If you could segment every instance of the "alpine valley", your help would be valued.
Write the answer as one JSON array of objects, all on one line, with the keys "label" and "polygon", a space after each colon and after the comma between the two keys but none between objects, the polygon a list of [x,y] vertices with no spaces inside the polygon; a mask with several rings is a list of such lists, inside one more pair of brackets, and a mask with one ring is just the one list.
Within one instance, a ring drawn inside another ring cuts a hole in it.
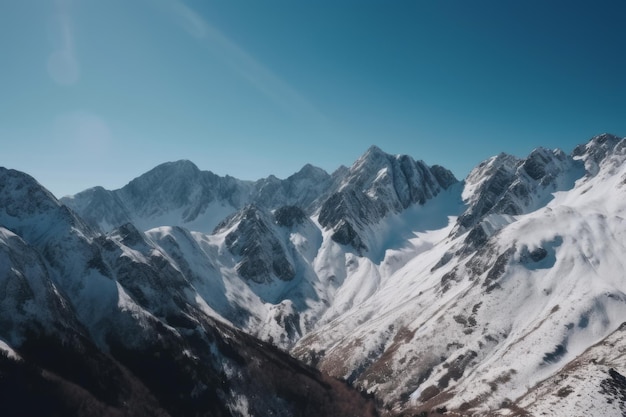
[{"label": "alpine valley", "polygon": [[605,133],[575,148],[571,154],[539,147],[524,159],[501,153],[481,163],[461,182],[445,168],[372,147],[350,167],[341,167],[331,174],[308,164],[288,178],[245,181],[201,171],[190,161],[165,162],[115,191],[97,187],[58,200],[30,175],[0,167],[0,415],[151,416],[390,416],[465,415],[554,416],[626,416],[626,140]]}]

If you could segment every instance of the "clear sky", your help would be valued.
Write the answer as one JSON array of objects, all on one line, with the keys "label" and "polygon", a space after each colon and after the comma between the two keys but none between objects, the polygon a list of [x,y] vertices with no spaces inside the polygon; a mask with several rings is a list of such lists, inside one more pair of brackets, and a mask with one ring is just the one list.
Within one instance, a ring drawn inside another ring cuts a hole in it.
[{"label": "clear sky", "polygon": [[408,154],[429,164],[443,164],[461,178],[483,159],[503,151],[522,157],[538,146],[559,147],[568,152],[594,135],[606,132],[626,136],[626,1],[532,0],[455,1],[355,0],[1,0],[0,9],[0,165],[28,172],[59,197],[97,185],[115,189],[162,162],[188,158],[202,169],[246,179],[257,179],[272,174],[284,179],[308,162],[330,171],[350,164],[374,143],[387,152]]}]

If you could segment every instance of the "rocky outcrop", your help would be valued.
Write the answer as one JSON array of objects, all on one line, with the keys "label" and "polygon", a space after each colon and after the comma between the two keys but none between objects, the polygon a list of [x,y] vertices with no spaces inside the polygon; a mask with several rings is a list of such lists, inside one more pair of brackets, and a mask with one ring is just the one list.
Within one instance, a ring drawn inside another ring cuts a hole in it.
[{"label": "rocky outcrop", "polygon": [[467,232],[465,253],[483,245],[488,237],[510,221],[501,216],[515,216],[531,212],[544,206],[552,199],[555,192],[571,189],[577,179],[581,178],[585,172],[581,163],[560,150],[548,150],[544,148],[536,148],[524,160],[505,154],[500,154],[485,161],[478,166],[467,176],[463,197],[468,207],[459,218],[452,234],[458,236]]},{"label": "rocky outcrop", "polygon": [[295,277],[295,270],[284,244],[274,230],[273,220],[269,214],[252,205],[246,207],[231,218],[224,224],[217,227],[216,232],[227,229],[232,228],[225,238],[226,245],[233,255],[239,258],[237,270],[241,276],[257,283],[270,283],[276,278],[287,282]]},{"label": "rocky outcrop", "polygon": [[300,207],[294,206],[283,206],[274,211],[274,216],[275,220],[278,225],[283,227],[292,228],[303,223],[308,220],[306,213]]},{"label": "rocky outcrop", "polygon": [[391,213],[398,213],[414,204],[423,204],[434,197],[442,190],[457,182],[451,172],[439,166],[429,167],[422,161],[416,161],[405,155],[389,155],[376,146],[373,146],[345,172],[335,191],[322,204],[319,212],[318,221],[322,227],[333,230],[332,239],[338,243],[350,246],[361,255],[368,250],[368,244],[363,236],[364,229],[378,223],[382,218]]}]

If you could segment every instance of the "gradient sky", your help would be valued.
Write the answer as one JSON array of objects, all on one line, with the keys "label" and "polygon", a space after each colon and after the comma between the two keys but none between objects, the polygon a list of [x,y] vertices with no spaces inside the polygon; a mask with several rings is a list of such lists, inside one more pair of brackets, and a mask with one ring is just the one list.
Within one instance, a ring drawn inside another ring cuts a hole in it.
[{"label": "gradient sky", "polygon": [[115,189],[165,160],[191,159],[199,168],[244,179],[257,179],[272,174],[284,179],[308,162],[330,171],[351,163],[373,143],[387,152],[408,154],[427,163],[445,165],[461,179],[482,160],[503,151],[522,157],[538,146],[570,150],[603,131],[626,136],[626,1],[530,0],[459,1],[277,0],[2,0],[0,4],[0,165],[28,172],[59,197],[97,185]]}]

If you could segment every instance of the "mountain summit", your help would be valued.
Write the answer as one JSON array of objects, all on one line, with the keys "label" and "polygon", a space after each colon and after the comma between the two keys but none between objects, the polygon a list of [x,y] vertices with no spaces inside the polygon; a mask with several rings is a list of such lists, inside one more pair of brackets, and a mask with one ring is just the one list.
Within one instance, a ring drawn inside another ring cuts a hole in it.
[{"label": "mountain summit", "polygon": [[[625,221],[626,140],[605,133],[574,149],[571,154],[539,147],[523,158],[501,153],[482,162],[461,182],[445,168],[371,147],[357,161],[330,174],[309,164],[290,177],[243,181],[200,170],[188,160],[162,164],[116,191],[96,187],[59,201],[27,174],[0,169],[0,370],[18,384],[0,382],[3,404],[15,405],[30,395],[58,414],[75,414],[79,403],[104,415],[388,415],[616,415],[626,413],[626,340],[623,323],[626,316]],[[26,412],[42,414],[35,403]]]}]

